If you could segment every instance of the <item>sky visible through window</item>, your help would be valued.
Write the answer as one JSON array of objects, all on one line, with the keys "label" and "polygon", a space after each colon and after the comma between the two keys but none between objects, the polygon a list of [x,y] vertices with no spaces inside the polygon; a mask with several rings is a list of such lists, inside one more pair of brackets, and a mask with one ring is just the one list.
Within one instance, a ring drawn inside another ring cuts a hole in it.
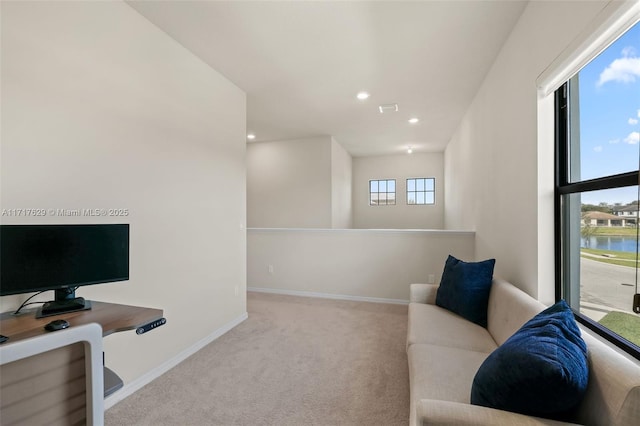
[{"label": "sky visible through window", "polygon": [[[634,26],[579,72],[581,169],[580,181],[637,170],[639,166],[640,112],[640,23]],[[637,198],[637,187],[630,187],[608,192],[605,200],[602,193],[582,193],[582,203],[597,204],[603,202],[628,204]]]}]

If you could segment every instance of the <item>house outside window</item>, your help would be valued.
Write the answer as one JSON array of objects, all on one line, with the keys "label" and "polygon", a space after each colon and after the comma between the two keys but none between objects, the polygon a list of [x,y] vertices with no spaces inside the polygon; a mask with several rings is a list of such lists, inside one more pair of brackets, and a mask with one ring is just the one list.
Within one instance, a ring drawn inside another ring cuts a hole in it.
[{"label": "house outside window", "polygon": [[369,205],[373,206],[390,205],[396,205],[396,183],[395,179],[384,179],[380,180],[369,180]]},{"label": "house outside window", "polygon": [[638,281],[638,259],[639,231],[637,221],[640,202],[638,188],[640,165],[640,106],[638,102],[640,90],[640,79],[630,78],[625,72],[624,63],[636,63],[640,54],[640,24],[636,24],[555,92],[556,154],[556,297],[565,299],[573,309],[578,321],[636,357],[640,359],[640,301]]},{"label": "house outside window", "polygon": [[435,204],[435,178],[410,178],[406,180],[407,196],[407,205],[431,205]]}]

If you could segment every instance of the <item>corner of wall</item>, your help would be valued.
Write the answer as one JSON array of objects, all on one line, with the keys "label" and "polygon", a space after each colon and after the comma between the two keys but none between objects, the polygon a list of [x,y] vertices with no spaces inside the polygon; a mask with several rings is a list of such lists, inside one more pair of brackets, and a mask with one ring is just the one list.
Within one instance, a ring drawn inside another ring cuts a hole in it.
[{"label": "corner of wall", "polygon": [[332,222],[331,224],[333,229],[349,229],[353,227],[353,212],[352,189],[352,157],[342,145],[331,136],[331,208]]}]

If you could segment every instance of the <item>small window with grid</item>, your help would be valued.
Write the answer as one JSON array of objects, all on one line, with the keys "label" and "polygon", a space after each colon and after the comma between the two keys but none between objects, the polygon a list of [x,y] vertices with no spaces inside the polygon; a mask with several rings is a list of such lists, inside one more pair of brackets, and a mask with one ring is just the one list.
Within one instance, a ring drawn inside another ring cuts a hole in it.
[{"label": "small window with grid", "polygon": [[370,206],[389,205],[396,205],[396,183],[395,179],[386,179],[384,180],[369,180]]},{"label": "small window with grid", "polygon": [[406,180],[407,186],[407,205],[430,205],[435,204],[435,178],[410,178]]}]

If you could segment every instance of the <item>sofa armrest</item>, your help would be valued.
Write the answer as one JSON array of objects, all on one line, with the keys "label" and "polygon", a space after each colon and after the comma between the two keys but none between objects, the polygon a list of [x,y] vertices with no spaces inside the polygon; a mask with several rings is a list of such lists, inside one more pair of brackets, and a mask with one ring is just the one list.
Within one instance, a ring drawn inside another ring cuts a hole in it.
[{"label": "sofa armrest", "polygon": [[570,425],[572,424],[553,420],[536,417],[480,406],[462,403],[429,399],[419,400],[416,407],[417,424],[424,426],[510,426],[514,425],[523,426],[551,426]]},{"label": "sofa armrest", "polygon": [[410,284],[410,302],[416,303],[435,304],[438,285],[434,284]]}]

